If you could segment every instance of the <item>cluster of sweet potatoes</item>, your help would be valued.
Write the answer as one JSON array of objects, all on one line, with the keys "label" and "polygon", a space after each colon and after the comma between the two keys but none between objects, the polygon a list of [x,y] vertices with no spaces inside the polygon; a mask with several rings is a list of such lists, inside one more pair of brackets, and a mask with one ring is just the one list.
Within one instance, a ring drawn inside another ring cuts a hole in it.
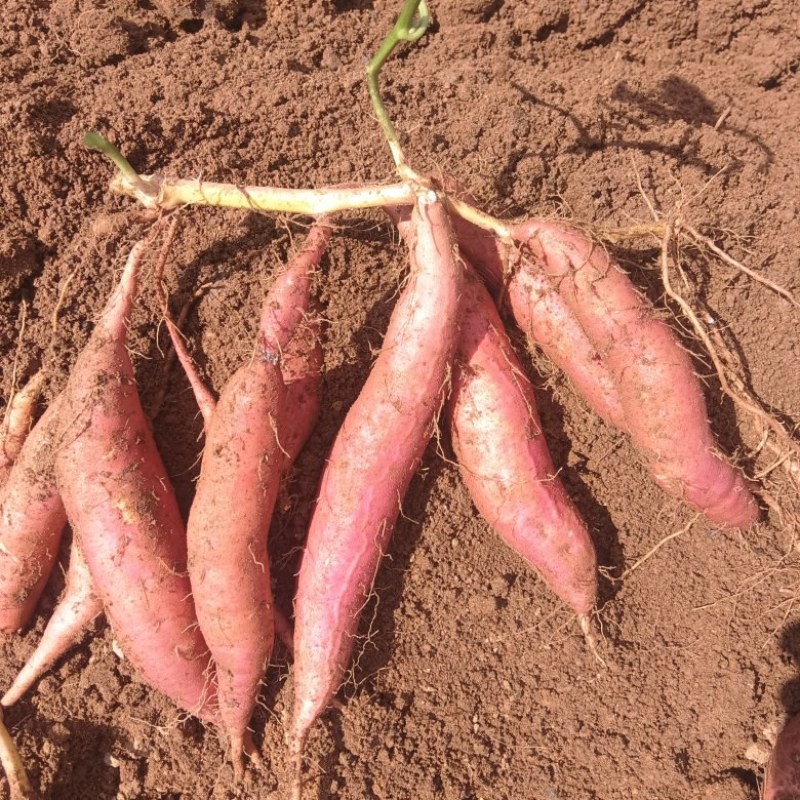
[{"label": "cluster of sweet potatoes", "polygon": [[253,356],[229,378],[217,401],[197,377],[174,326],[169,328],[205,421],[205,447],[195,497],[185,525],[141,405],[126,344],[126,326],[136,294],[138,271],[149,241],[135,245],[119,281],[61,393],[28,433],[39,378],[10,400],[0,442],[0,628],[10,634],[25,626],[48,579],[67,520],[74,533],[66,588],[38,648],[0,703],[11,706],[70,645],[89,621],[104,612],[123,652],[146,682],[169,697],[179,707],[223,729],[238,773],[245,754],[260,758],[247,732],[276,631],[294,645],[294,712],[287,737],[296,768],[293,796],[301,795],[302,753],[310,728],[339,690],[350,661],[359,619],[412,477],[437,426],[450,441],[475,505],[501,538],[533,566],[557,595],[575,611],[587,636],[597,595],[596,559],[590,533],[559,479],[537,415],[533,388],[508,339],[495,297],[529,338],[567,375],[575,389],[605,421],[630,435],[654,480],[671,496],[682,499],[718,525],[741,529],[756,521],[760,511],[747,482],[716,448],[692,362],[674,334],[603,248],[566,224],[535,219],[513,227],[513,244],[501,242],[453,213],[446,193],[429,185],[416,187],[414,207],[388,209],[408,246],[411,269],[368,379],[339,429],[321,478],[297,585],[294,629],[274,612],[266,537],[282,478],[315,425],[320,403],[322,359],[316,316],[309,313],[313,277],[332,231],[324,219],[313,226],[301,251],[276,280],[262,307]]}]

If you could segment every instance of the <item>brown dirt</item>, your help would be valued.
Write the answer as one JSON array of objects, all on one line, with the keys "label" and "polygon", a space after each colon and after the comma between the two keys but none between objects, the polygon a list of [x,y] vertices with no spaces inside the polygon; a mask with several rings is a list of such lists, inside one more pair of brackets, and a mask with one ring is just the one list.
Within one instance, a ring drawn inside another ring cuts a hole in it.
[{"label": "brown dirt", "polygon": [[[620,582],[623,569],[692,516],[652,487],[628,442],[599,423],[559,380],[547,380],[532,371],[555,458],[595,537],[604,571],[601,614],[607,670],[587,651],[571,616],[478,519],[454,468],[431,448],[408,498],[363,626],[367,638],[341,709],[327,712],[307,750],[321,798],[753,799],[763,774],[761,759],[784,712],[800,709],[795,595],[800,579],[792,520],[775,515],[748,535],[723,534],[699,522]],[[110,165],[81,147],[82,132],[95,128],[112,136],[140,171],[297,187],[392,177],[391,163],[369,106],[361,71],[400,3],[337,0],[186,2],[178,0],[7,0],[0,18],[0,382],[3,398],[10,392],[22,303],[28,303],[28,319],[16,372],[23,377],[42,363],[49,369],[48,399],[61,388],[140,226],[133,203],[109,195]],[[453,172],[498,215],[559,212],[608,227],[649,220],[635,177],[662,209],[690,198],[692,221],[750,264],[798,294],[800,238],[800,32],[793,0],[616,0],[598,5],[579,0],[431,0],[437,21],[431,34],[386,67],[385,94],[415,167]],[[270,768],[235,791],[219,738],[143,686],[113,651],[111,631],[99,624],[95,633],[6,716],[35,782],[47,798],[206,798],[286,796],[287,767],[282,736],[291,694],[291,670],[279,649],[253,726]],[[323,458],[380,342],[405,264],[401,246],[380,215],[345,215],[330,251],[321,293],[327,319],[324,415],[298,465],[291,507],[277,518],[270,536],[278,603],[288,612],[300,547]],[[261,294],[290,245],[290,229],[272,216],[232,211],[188,211],[169,274],[175,313],[199,283],[217,281],[190,314],[187,332],[201,370],[217,390],[247,355]],[[720,264],[686,254],[689,279],[743,361],[746,382],[791,425],[800,422],[798,315],[778,297]],[[185,382],[174,370],[154,430],[185,510],[191,498],[201,428]],[[142,293],[130,340],[146,407],[159,395],[166,339],[151,286]],[[707,380],[710,419],[727,452],[745,456],[759,434]],[[63,582],[57,575],[29,629],[3,645],[0,685],[6,686],[36,642]],[[635,281],[659,298],[653,241],[621,251]],[[50,325],[58,295],[70,275],[55,334]]]}]

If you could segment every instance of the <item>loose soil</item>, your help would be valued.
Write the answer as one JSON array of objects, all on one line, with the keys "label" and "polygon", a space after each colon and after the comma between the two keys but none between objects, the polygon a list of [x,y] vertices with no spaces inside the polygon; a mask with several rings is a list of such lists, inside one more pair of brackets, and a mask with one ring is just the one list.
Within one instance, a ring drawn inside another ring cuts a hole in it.
[{"label": "loose soil", "polygon": [[[599,422],[540,358],[526,356],[555,459],[595,538],[603,571],[599,614],[605,669],[588,650],[571,615],[479,519],[458,476],[447,441],[430,449],[409,495],[362,626],[364,640],[351,680],[311,735],[308,765],[319,798],[755,800],[769,746],[785,715],[800,710],[797,529],[772,509],[753,532],[731,535],[698,522],[621,580],[624,570],[693,516],[653,487],[628,441]],[[2,396],[39,365],[49,370],[45,401],[61,390],[131,244],[143,229],[138,208],[106,190],[112,167],[80,145],[85,130],[98,129],[113,138],[140,172],[295,187],[392,179],[391,161],[368,102],[362,68],[392,22],[400,1],[134,0],[6,0],[0,20],[0,384]],[[600,4],[577,0],[432,0],[436,23],[428,36],[388,64],[382,85],[413,165],[422,171],[454,173],[497,215],[556,214],[610,228],[651,220],[643,194],[664,211],[683,201],[691,221],[748,264],[800,294],[800,30],[793,0],[613,0]],[[6,716],[33,778],[45,798],[285,798],[289,771],[282,739],[291,698],[291,665],[278,647],[253,727],[269,768],[235,789],[220,738],[140,683],[115,650],[111,631],[103,623]],[[333,437],[370,367],[405,272],[404,249],[381,214],[342,215],[319,290],[326,321],[325,412],[296,469],[270,535],[277,602],[287,612],[318,476]],[[214,283],[189,315],[185,334],[204,376],[217,390],[249,354],[259,300],[304,224],[255,212],[187,209],[167,276],[175,313],[199,284]],[[798,314],[784,300],[722,264],[685,250],[686,293],[740,357],[744,381],[791,426],[800,423]],[[185,512],[191,502],[202,428],[183,375],[164,371],[165,334],[151,281],[146,280],[129,336],[145,406],[152,412],[166,386],[153,428]],[[751,456],[761,432],[725,399],[706,362],[696,366],[705,377],[711,422],[725,450],[751,471],[769,464]],[[0,684],[5,687],[36,643],[64,582],[58,572],[29,628],[1,645]],[[619,250],[632,279],[665,309],[656,268],[658,242],[642,239]],[[777,472],[770,492],[790,511],[794,497]]]}]

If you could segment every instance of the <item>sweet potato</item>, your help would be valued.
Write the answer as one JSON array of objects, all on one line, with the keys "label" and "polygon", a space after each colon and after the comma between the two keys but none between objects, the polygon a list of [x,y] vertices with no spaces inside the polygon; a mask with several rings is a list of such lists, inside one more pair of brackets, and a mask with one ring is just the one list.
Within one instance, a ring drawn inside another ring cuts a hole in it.
[{"label": "sweet potato", "polygon": [[562,370],[574,386],[575,390],[604,421],[622,431],[627,431],[627,423],[619,392],[605,361],[590,341],[573,314],[550,284],[545,276],[530,267],[522,260],[513,269],[513,274],[508,286],[508,298],[514,318],[531,345],[537,345],[552,362]]},{"label": "sweet potato", "polygon": [[187,527],[190,578],[200,625],[216,666],[222,724],[229,737],[234,764],[238,774],[246,744],[245,734],[274,641],[273,607],[266,545],[267,533],[279,486],[284,457],[277,436],[279,420],[284,415],[285,389],[276,360],[268,360],[267,354],[260,354],[231,377],[220,398],[208,428],[202,468]]},{"label": "sweet potato", "polygon": [[7,707],[12,705],[73,646],[78,642],[89,623],[102,613],[102,605],[94,590],[88,567],[77,545],[77,540],[73,537],[65,589],[50,619],[36,648],[17,675],[12,684],[0,701],[0,705]]},{"label": "sweet potato", "polygon": [[320,218],[310,231],[302,249],[293,259],[266,299],[265,304],[273,309],[271,319],[262,324],[262,331],[268,335],[264,345],[279,348],[281,373],[287,392],[286,414],[280,425],[280,442],[286,456],[285,469],[291,467],[312,431],[319,414],[323,359],[322,349],[319,340],[319,319],[314,315],[312,307],[311,283],[317,265],[329,241],[331,228],[325,218]]},{"label": "sweet potato", "polygon": [[490,295],[476,277],[467,282],[461,309],[461,327],[451,396],[446,407],[453,446],[464,480],[479,511],[506,543],[538,570],[551,589],[578,614],[585,629],[597,598],[597,569],[595,551],[587,529],[558,478],[538,418],[533,390],[517,359]]},{"label": "sweet potato", "polygon": [[[295,410],[287,406],[288,391],[281,371],[282,355],[304,322],[314,265],[320,260],[331,230],[326,226],[313,227],[304,248],[275,282],[263,304],[256,353],[229,379],[207,423],[206,445],[199,479],[188,522],[189,573],[200,625],[216,666],[221,719],[230,742],[236,776],[241,773],[243,751],[257,757],[246,732],[274,641],[274,613],[267,548],[267,533],[288,454],[280,440],[282,428]],[[291,424],[293,456],[308,433]],[[300,410],[303,424],[308,424],[308,407]]]},{"label": "sweet potato", "polygon": [[281,426],[281,444],[286,453],[287,468],[295,461],[311,433],[319,415],[321,400],[321,394],[323,355],[319,339],[319,323],[309,316],[304,322],[300,324],[294,337],[288,344],[282,355],[281,362],[281,372],[287,391],[287,414]]},{"label": "sweet potato", "polygon": [[[287,282],[282,289],[284,306],[291,309],[291,315],[279,321],[279,325],[286,330],[281,336],[284,341],[279,355],[280,371],[287,391],[286,416],[280,423],[280,444],[286,456],[285,468],[289,469],[299,454],[312,431],[319,413],[322,377],[323,355],[319,339],[320,330],[319,321],[311,312],[310,282],[330,235],[330,228],[323,218],[311,229],[306,244],[285,272]],[[167,315],[165,319],[176,355],[188,379],[206,427],[210,424],[216,404],[216,400],[199,375],[185,346],[180,331]]]},{"label": "sweet potato", "polygon": [[[467,251],[477,254],[486,266],[481,277],[496,290],[502,278],[499,256],[504,246],[464,219],[453,217],[459,248],[467,266],[467,277],[460,312],[460,331],[454,367],[452,392],[446,406],[448,426],[461,473],[478,510],[507,544],[538,570],[550,587],[578,614],[583,629],[588,632],[588,616],[597,601],[596,553],[586,528],[558,478],[539,422],[533,389],[514,352],[491,296],[466,258]],[[404,208],[388,210],[404,239],[409,234],[409,218]]]},{"label": "sweet potato", "polygon": [[17,458],[30,429],[36,402],[44,380],[43,372],[37,372],[22,389],[13,394],[6,408],[0,428],[0,486],[5,482],[9,470]]},{"label": "sweet potato", "polygon": [[[628,430],[617,387],[602,356],[587,336],[573,312],[539,268],[522,253],[454,213],[453,224],[461,252],[478,272],[492,293],[507,300],[516,323],[526,335],[531,349],[539,348],[568,378],[575,390],[604,421],[621,430]],[[451,177],[445,177],[444,184],[465,202],[475,205],[474,199],[463,191]]]},{"label": "sweet potato", "polygon": [[140,403],[131,361],[126,346],[126,329],[136,291],[137,273],[147,243],[143,240],[133,247],[119,282],[70,374],[61,415],[63,422],[55,464],[57,482],[72,526],[88,565],[94,585],[123,652],[145,680],[184,709],[203,718],[217,720],[217,710],[209,668],[209,651],[200,633],[186,573],[185,530],[170,483]]},{"label": "sweet potato", "polygon": [[512,232],[530,263],[543,270],[557,286],[558,291],[608,366],[618,390],[628,430],[655,481],[670,495],[683,499],[716,524],[745,528],[759,518],[759,509],[744,479],[719,453],[708,422],[702,391],[690,359],[667,324],[656,318],[648,300],[635,290],[627,276],[605,251],[576,230],[563,224],[534,219],[517,226]]},{"label": "sweet potato", "polygon": [[786,724],[779,735],[767,767],[763,789],[762,800],[798,800],[800,796],[800,715],[795,715]]},{"label": "sweet potato", "polygon": [[358,398],[350,409],[334,443],[322,480],[300,572],[296,601],[294,709],[288,740],[297,770],[292,796],[299,797],[302,754],[309,729],[341,685],[353,646],[359,617],[398,515],[402,500],[434,429],[435,420],[445,397],[457,332],[458,306],[464,271],[455,253],[455,245],[446,209],[433,191],[418,196],[412,216],[411,275],[392,315],[381,351]]},{"label": "sweet potato", "polygon": [[58,434],[59,421],[63,412],[63,399],[61,395],[54,400],[28,436],[0,492],[0,631],[10,633],[19,629],[28,621],[44,589],[58,553],[60,538],[66,523],[66,513],[56,485],[53,460]]}]

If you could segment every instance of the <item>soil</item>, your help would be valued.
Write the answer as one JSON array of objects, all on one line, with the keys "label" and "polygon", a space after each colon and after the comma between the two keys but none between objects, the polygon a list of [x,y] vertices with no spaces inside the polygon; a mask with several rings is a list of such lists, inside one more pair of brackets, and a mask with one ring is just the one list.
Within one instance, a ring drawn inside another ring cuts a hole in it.
[{"label": "soil", "polygon": [[[795,494],[775,470],[766,483],[765,521],[744,535],[720,531],[698,520],[626,575],[639,558],[692,520],[693,514],[652,486],[627,438],[600,423],[540,357],[529,358],[520,340],[560,474],[591,528],[602,566],[599,623],[605,667],[588,651],[573,616],[479,518],[457,473],[447,441],[430,448],[409,494],[362,625],[363,640],[351,679],[313,732],[308,748],[309,798],[755,800],[771,743],[786,714],[800,710]],[[99,130],[114,140],[140,172],[295,187],[393,179],[392,161],[369,104],[362,69],[391,24],[400,2],[325,0],[193,0],[6,0],[0,20],[0,386],[3,398],[38,366],[48,369],[44,402],[61,390],[131,244],[144,229],[139,208],[107,191],[113,167],[80,145],[84,131]],[[752,268],[800,295],[800,31],[794,0],[540,0],[431,0],[435,22],[429,34],[388,63],[381,85],[413,166],[426,173],[452,172],[496,215],[556,214],[611,229],[651,221],[646,199],[666,213],[683,203],[683,216]],[[290,661],[278,646],[252,727],[268,766],[236,787],[219,736],[140,683],[103,622],[5,717],[44,798],[285,798],[290,772],[283,740],[292,693]],[[407,265],[402,245],[380,213],[341,214],[319,286],[325,319],[325,399],[320,422],[302,455],[270,536],[277,602],[289,614],[295,573],[321,467],[336,431],[370,368]],[[195,305],[185,327],[193,356],[216,391],[249,355],[258,304],[304,223],[243,210],[187,209],[167,274],[174,314],[200,284],[213,284]],[[682,289],[736,353],[745,383],[790,427],[800,423],[798,314],[787,301],[719,261],[686,247]],[[142,396],[185,513],[192,498],[202,428],[184,377],[165,368],[166,338],[152,281],[146,280],[129,334]],[[723,449],[752,474],[770,466],[771,456],[755,454],[762,430],[726,398],[700,356],[711,422]],[[625,242],[618,254],[634,280],[673,319],[692,352],[701,353],[660,288],[655,239]],[[5,687],[37,642],[64,582],[58,570],[30,626],[1,645],[0,684]]]}]

